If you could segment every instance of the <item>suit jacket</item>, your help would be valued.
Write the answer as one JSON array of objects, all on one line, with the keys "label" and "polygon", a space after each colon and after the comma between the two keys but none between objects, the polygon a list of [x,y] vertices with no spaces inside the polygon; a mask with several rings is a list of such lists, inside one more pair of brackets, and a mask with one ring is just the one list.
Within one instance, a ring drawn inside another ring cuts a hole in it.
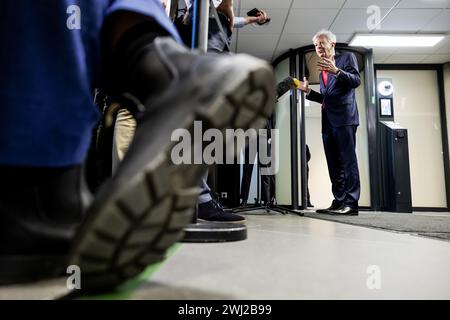
[{"label": "suit jacket", "polygon": [[350,52],[338,52],[335,56],[336,67],[342,70],[338,76],[329,73],[326,87],[323,82],[322,73],[320,75],[320,93],[313,90],[305,97],[308,99],[322,104],[322,129],[326,124],[323,120],[328,119],[329,124],[333,127],[337,127],[349,125],[359,125],[359,118],[355,95],[355,90],[360,84],[360,75],[358,70],[358,66],[356,58],[354,54]]}]

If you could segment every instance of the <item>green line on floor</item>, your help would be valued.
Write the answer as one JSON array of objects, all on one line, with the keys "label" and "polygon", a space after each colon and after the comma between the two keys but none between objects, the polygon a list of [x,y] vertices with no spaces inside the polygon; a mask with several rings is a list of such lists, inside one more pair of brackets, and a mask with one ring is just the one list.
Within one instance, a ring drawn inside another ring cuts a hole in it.
[{"label": "green line on floor", "polygon": [[115,292],[96,295],[83,296],[78,299],[83,300],[126,300],[131,298],[132,294],[158,270],[166,260],[172,256],[181,245],[178,243],[168,249],[166,254],[166,258],[162,261],[151,265],[145,269],[142,273],[135,277],[129,280],[117,288]]}]

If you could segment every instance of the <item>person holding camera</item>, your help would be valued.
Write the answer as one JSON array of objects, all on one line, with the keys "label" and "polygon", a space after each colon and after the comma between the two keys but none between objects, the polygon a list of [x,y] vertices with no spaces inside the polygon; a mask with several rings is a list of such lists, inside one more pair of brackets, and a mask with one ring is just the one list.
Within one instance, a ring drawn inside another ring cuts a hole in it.
[{"label": "person holding camera", "polygon": [[[213,17],[209,19],[208,46],[208,52],[214,51],[219,52],[229,51],[234,28],[242,28],[247,25],[254,24],[262,25],[270,21],[270,19],[265,11],[254,8],[254,9],[248,12],[246,17],[235,17],[233,10],[233,0],[212,0],[216,7],[221,25],[219,26],[216,19]],[[226,33],[226,37],[222,32],[222,31]]]},{"label": "person holding camera", "polygon": [[[231,42],[234,29],[237,28],[242,28],[250,24],[254,24],[263,25],[271,21],[266,11],[255,8],[249,11],[246,17],[236,17],[233,8],[233,0],[213,0],[214,7],[216,8],[220,25],[217,22],[216,18],[210,15],[208,34],[208,52],[215,52],[220,53],[230,51]],[[193,0],[184,0],[186,4],[187,10],[186,15],[182,18],[184,26],[177,24],[177,27],[185,30],[180,30],[184,43],[189,46],[191,43],[191,29],[193,13]]]}]

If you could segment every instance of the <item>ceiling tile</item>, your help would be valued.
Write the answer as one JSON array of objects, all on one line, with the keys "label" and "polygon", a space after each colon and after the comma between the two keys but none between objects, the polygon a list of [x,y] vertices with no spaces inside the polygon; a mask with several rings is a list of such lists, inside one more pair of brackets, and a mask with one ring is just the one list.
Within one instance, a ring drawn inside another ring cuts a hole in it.
[{"label": "ceiling tile", "polygon": [[338,9],[342,7],[342,6],[345,2],[345,0],[313,0],[315,1],[307,0],[295,0],[292,8],[299,9],[297,8],[315,9],[313,8],[320,9]]},{"label": "ceiling tile", "polygon": [[384,61],[384,63],[397,63],[401,64],[410,63],[419,63],[427,57],[427,55],[406,55],[398,54],[394,54]]},{"label": "ceiling tile", "polygon": [[446,8],[449,4],[450,0],[402,0],[397,7],[398,8]]},{"label": "ceiling tile", "polygon": [[380,30],[377,30],[377,32],[386,32],[390,31],[407,32],[417,32],[433,20],[432,19],[440,14],[442,10],[436,9],[396,9],[391,11],[387,17],[382,21]]},{"label": "ceiling tile", "polygon": [[337,42],[342,43],[348,43],[350,41],[353,36],[353,34],[344,34],[336,33]]},{"label": "ceiling tile", "polygon": [[290,4],[291,4],[291,0],[241,0],[241,7],[252,8],[264,9],[275,8],[289,8]]},{"label": "ceiling tile", "polygon": [[375,54],[374,57],[374,63],[382,63],[392,55],[388,54]]},{"label": "ceiling tile", "polygon": [[252,56],[257,57],[261,59],[263,59],[269,62],[272,62],[272,59],[273,51],[255,51],[251,53]]},{"label": "ceiling tile", "polygon": [[277,49],[280,50],[286,50],[292,48],[294,49],[297,48],[309,45],[312,45],[312,36],[314,35],[308,34],[284,34],[281,39],[279,45]]},{"label": "ceiling tile", "polygon": [[231,50],[232,52],[236,52],[237,38],[238,38],[237,36],[233,36],[232,38],[231,45]]},{"label": "ceiling tile", "polygon": [[344,6],[344,8],[355,8],[366,9],[370,6],[375,5],[381,8],[390,8],[398,1],[396,0],[347,0]]},{"label": "ceiling tile", "polygon": [[338,11],[337,9],[292,9],[289,15],[284,32],[285,33],[297,33],[310,34],[311,38],[315,33],[321,29],[328,29],[332,22]]},{"label": "ceiling tile", "polygon": [[437,44],[437,48],[434,54],[450,54],[450,35],[449,35],[439,43]]},{"label": "ceiling tile", "polygon": [[379,47],[374,47],[373,50],[374,54],[387,54],[391,55],[397,52],[395,48]]},{"label": "ceiling tile", "polygon": [[241,0],[235,0],[233,3],[234,12],[236,13],[236,11],[237,13],[240,6]]},{"label": "ceiling tile", "polygon": [[428,24],[421,29],[421,31],[442,32],[446,32],[450,31],[450,9],[445,9],[447,10],[442,10],[442,12],[428,23]]},{"label": "ceiling tile", "polygon": [[[312,44],[311,38],[318,30],[331,28],[336,34],[338,42],[348,43],[354,33],[359,32],[370,32],[366,24],[368,16],[366,10],[369,5],[376,5],[382,8],[382,18],[398,0],[293,0],[293,7],[288,16],[288,9],[291,4],[292,0],[234,0],[234,6],[241,9],[235,11],[236,15],[245,15],[247,11],[255,7],[267,10],[272,19],[270,24],[264,26],[250,25],[240,29],[236,28],[231,47],[239,52],[246,52],[267,60],[278,56],[291,48],[296,48]],[[396,32],[416,32],[423,33],[432,32],[437,33],[450,31],[450,0],[404,0],[399,3],[398,8],[392,10],[375,33]],[[376,63],[429,63],[443,63],[450,54],[450,35],[434,48],[374,48],[374,59]],[[283,34],[277,47],[277,42],[286,19],[287,19]]]},{"label": "ceiling tile", "polygon": [[[365,9],[345,9],[341,11],[331,27],[331,30],[336,33],[343,33],[350,34],[356,32],[360,32],[369,33],[371,30],[368,28],[367,23],[369,16]],[[387,9],[381,9],[381,17],[387,13]]]},{"label": "ceiling tile", "polygon": [[265,58],[270,55],[269,59],[272,57],[274,49],[278,40],[278,35],[274,35],[256,34],[253,35],[249,34],[240,34],[238,38],[237,53],[246,53],[254,55],[258,57]]},{"label": "ceiling tile", "polygon": [[[239,34],[275,34],[279,35],[280,34],[286,18],[288,11],[287,9],[272,9],[267,11],[271,19],[269,23],[261,26],[256,24],[251,24],[244,27],[238,30]],[[246,13],[252,8],[242,8],[239,16],[246,16]]]},{"label": "ceiling tile", "polygon": [[273,58],[273,61],[280,56],[288,51],[288,49],[278,49],[275,54]]},{"label": "ceiling tile", "polygon": [[[437,46],[437,45],[433,47],[403,47],[395,48],[395,53],[398,54],[426,54],[426,55],[435,53],[438,47]],[[445,40],[440,40],[443,41]]]},{"label": "ceiling tile", "polygon": [[450,54],[448,55],[438,55],[432,54],[434,55],[430,55],[423,60],[422,63],[440,63],[438,64],[450,62]]}]

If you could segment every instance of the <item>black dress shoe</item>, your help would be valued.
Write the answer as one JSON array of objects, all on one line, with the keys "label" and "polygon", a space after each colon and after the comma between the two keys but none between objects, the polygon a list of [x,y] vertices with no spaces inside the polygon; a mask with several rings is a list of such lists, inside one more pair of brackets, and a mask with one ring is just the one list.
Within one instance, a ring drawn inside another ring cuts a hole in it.
[{"label": "black dress shoe", "polygon": [[246,207],[247,205],[247,201],[245,200],[243,200],[240,204],[239,206],[242,207]]},{"label": "black dress shoe", "polygon": [[245,223],[246,219],[239,215],[232,213],[234,212],[224,210],[219,203],[214,200],[209,200],[211,201],[205,203],[199,204],[198,209],[198,220],[213,222],[241,223]]},{"label": "black dress shoe", "polygon": [[325,214],[331,212],[329,211],[337,210],[341,209],[342,205],[343,204],[337,204],[333,203],[329,208],[325,209],[320,209],[316,210],[316,214],[317,213]]},{"label": "black dress shoe", "polygon": [[358,215],[358,209],[347,206],[343,206],[343,207],[337,210],[331,210],[330,209],[329,214],[336,215],[341,215],[354,216]]}]

